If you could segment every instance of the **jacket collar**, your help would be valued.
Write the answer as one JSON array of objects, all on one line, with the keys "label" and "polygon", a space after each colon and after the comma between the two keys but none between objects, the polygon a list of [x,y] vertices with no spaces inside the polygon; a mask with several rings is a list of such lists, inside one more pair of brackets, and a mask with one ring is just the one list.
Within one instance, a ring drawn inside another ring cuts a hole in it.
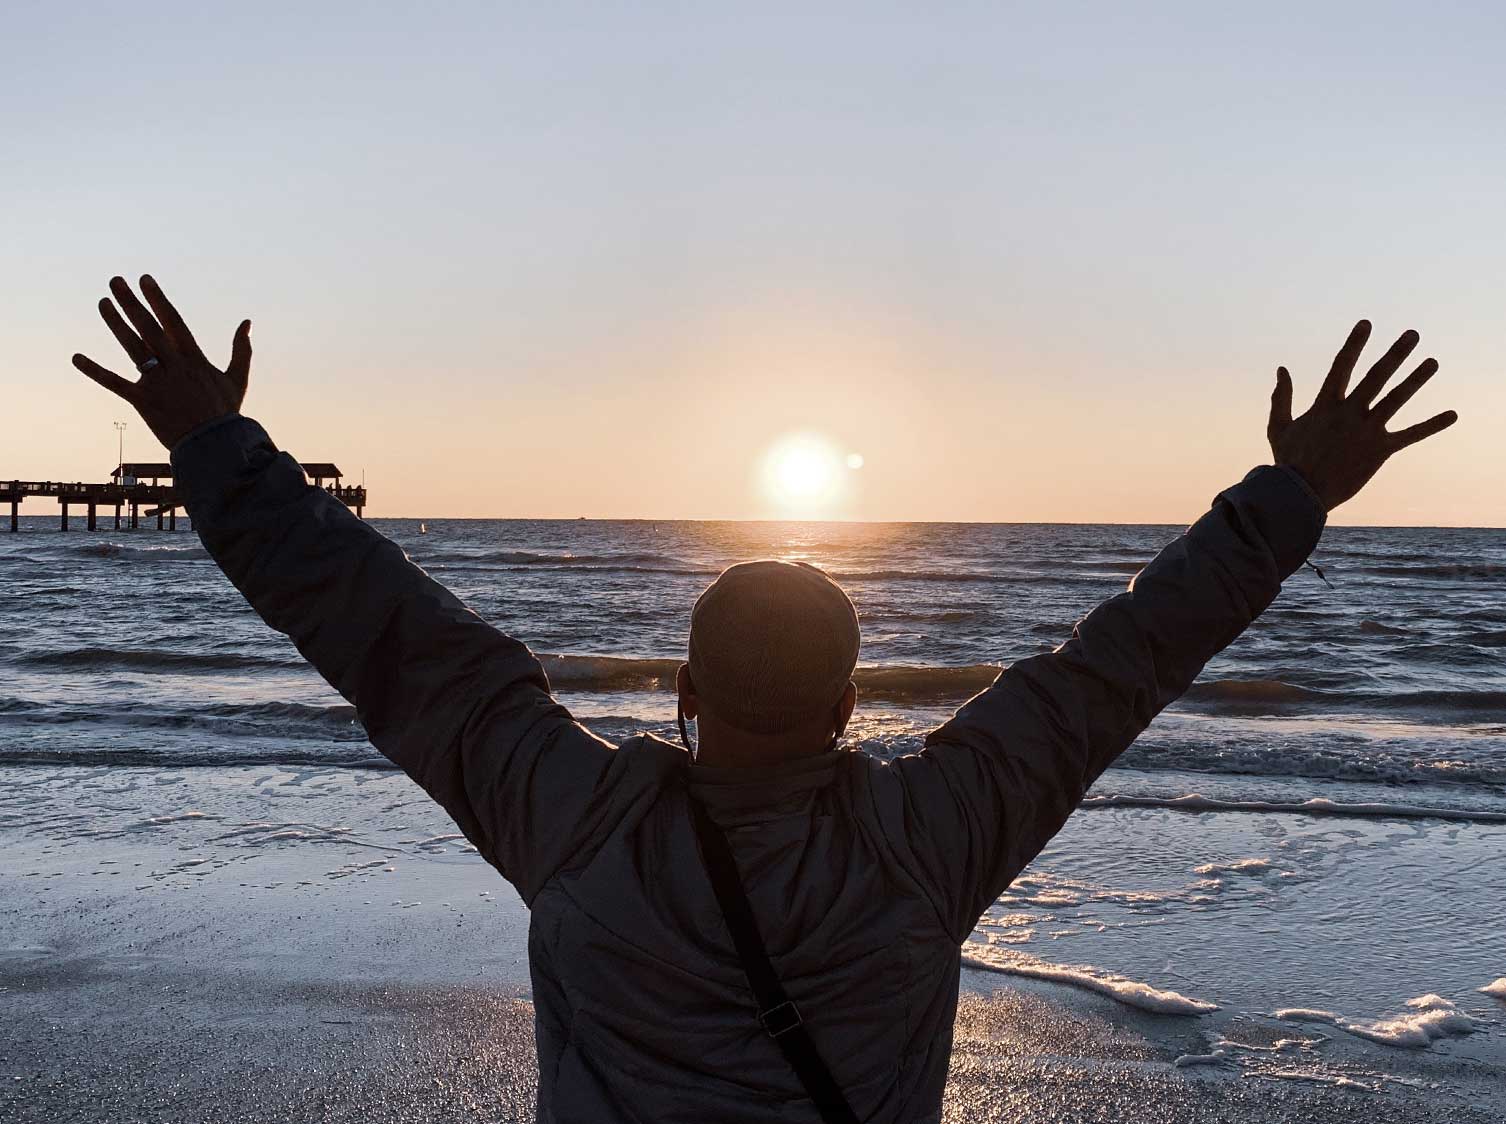
[{"label": "jacket collar", "polygon": [[659,747],[679,753],[685,764],[685,773],[691,792],[709,807],[731,811],[782,804],[788,800],[801,798],[830,784],[840,763],[852,754],[850,750],[838,749],[773,765],[742,768],[708,766],[691,763],[687,752],[681,747],[651,735],[644,735],[645,740],[659,743]]}]

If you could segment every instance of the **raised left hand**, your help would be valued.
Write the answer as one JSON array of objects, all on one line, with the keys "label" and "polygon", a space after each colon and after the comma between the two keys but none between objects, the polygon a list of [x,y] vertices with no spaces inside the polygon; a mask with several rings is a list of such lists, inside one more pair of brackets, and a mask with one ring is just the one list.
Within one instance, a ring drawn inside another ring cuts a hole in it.
[{"label": "raised left hand", "polygon": [[143,275],[139,285],[150,309],[139,300],[122,277],[113,277],[109,285],[116,302],[104,297],[97,306],[103,319],[141,376],[133,383],[83,355],[75,353],[71,362],[84,374],[132,404],[157,438],[170,450],[184,436],[203,423],[239,411],[247,390],[251,357],[250,320],[243,320],[234,334],[230,360],[224,371],[214,366],[203,354],[185,323],[151,276]]}]

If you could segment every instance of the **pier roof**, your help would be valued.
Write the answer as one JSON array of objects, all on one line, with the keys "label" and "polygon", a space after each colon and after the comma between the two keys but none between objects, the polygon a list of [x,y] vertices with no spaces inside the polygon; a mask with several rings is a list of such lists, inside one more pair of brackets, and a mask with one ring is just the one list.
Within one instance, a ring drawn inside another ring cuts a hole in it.
[{"label": "pier roof", "polygon": [[165,462],[127,462],[115,469],[110,474],[112,478],[117,478],[123,475],[139,478],[171,478],[173,474],[172,464]]},{"label": "pier roof", "polygon": [[[140,479],[171,479],[174,475],[172,464],[165,462],[127,462],[110,473],[112,479],[119,478],[122,474]],[[303,462],[301,466],[306,474],[312,479],[329,479],[343,477],[343,473],[335,464],[328,462]]]}]

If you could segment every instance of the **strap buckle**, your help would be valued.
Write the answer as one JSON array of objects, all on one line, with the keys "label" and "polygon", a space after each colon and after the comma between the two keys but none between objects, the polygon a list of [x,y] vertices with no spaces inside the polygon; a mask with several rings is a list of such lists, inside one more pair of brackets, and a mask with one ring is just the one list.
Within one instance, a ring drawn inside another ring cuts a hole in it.
[{"label": "strap buckle", "polygon": [[788,1000],[770,1009],[758,1012],[758,1019],[771,1038],[777,1038],[794,1030],[802,1025],[803,1020],[794,1002]]}]

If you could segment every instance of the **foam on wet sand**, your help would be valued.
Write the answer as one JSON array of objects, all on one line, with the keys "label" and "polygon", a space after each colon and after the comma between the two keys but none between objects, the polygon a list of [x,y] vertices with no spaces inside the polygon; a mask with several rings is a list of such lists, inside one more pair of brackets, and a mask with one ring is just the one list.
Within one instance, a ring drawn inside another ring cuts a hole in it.
[{"label": "foam on wet sand", "polygon": [[1001,948],[992,943],[981,945],[971,944],[964,946],[963,963],[973,968],[1065,984],[1094,991],[1131,1006],[1154,1014],[1173,1015],[1202,1015],[1218,1010],[1218,1005],[1087,965],[1050,963],[1027,953]]},{"label": "foam on wet sand", "polygon": [[1306,1008],[1277,1009],[1272,1017],[1286,1021],[1326,1023],[1351,1034],[1388,1046],[1422,1048],[1440,1039],[1471,1034],[1482,1028],[1482,1021],[1460,1010],[1453,1002],[1435,993],[1405,1000],[1406,1012],[1372,1021],[1349,1018],[1331,1011]]}]

